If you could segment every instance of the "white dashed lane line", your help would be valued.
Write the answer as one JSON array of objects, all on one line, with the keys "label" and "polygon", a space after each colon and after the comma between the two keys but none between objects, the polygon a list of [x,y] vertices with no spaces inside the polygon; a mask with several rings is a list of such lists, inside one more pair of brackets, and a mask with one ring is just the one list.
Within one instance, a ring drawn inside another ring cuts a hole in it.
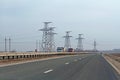
[{"label": "white dashed lane line", "polygon": [[43,73],[46,74],[53,71],[53,69],[50,69],[46,71]]},{"label": "white dashed lane line", "polygon": [[66,65],[70,63],[68,62],[64,64],[66,64]]}]

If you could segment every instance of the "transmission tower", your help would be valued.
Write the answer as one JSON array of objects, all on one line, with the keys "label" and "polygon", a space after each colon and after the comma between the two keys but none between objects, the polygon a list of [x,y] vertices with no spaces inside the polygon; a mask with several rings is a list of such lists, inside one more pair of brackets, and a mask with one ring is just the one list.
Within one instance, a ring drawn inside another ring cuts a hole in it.
[{"label": "transmission tower", "polygon": [[94,40],[94,49],[92,50],[97,51],[96,45],[97,46],[96,40]]},{"label": "transmission tower", "polygon": [[76,38],[78,41],[77,47],[78,51],[83,51],[83,47],[82,40],[85,38],[82,38],[82,35],[84,34],[78,34],[79,36],[80,37]]},{"label": "transmission tower", "polygon": [[38,43],[39,45],[38,40],[36,40],[36,47],[35,52],[39,51],[38,50]]},{"label": "transmission tower", "polygon": [[55,33],[53,32],[55,27],[50,27],[49,30],[48,34],[49,38],[49,44],[48,45],[50,53],[51,52],[55,51],[55,44],[54,39],[54,35],[58,33]]},{"label": "transmission tower", "polygon": [[[5,37],[5,52],[11,52],[11,38],[9,38],[9,39]],[[8,47],[8,51],[7,49]],[[9,43],[8,44],[8,42],[9,42]]]},{"label": "transmission tower", "polygon": [[44,52],[51,52],[55,50],[55,48],[54,35],[57,34],[53,32],[55,27],[48,27],[48,23],[49,24],[53,22],[44,22],[44,28],[39,30],[42,31],[43,31],[42,42],[42,47]]},{"label": "transmission tower", "polygon": [[5,36],[5,52],[7,52],[7,38]]},{"label": "transmission tower", "polygon": [[70,38],[73,37],[68,34],[72,31],[66,31],[66,36],[64,36],[65,40],[65,44],[64,47],[67,51],[69,47],[70,49],[71,47]]},{"label": "transmission tower", "polygon": [[9,38],[9,52],[11,52],[11,38]]},{"label": "transmission tower", "polygon": [[51,22],[44,22],[44,28],[39,30],[42,31],[43,31],[42,42],[43,53],[44,52],[48,52],[48,46],[49,41],[48,37],[49,39],[48,33],[50,29],[49,30],[48,24],[53,23]]}]

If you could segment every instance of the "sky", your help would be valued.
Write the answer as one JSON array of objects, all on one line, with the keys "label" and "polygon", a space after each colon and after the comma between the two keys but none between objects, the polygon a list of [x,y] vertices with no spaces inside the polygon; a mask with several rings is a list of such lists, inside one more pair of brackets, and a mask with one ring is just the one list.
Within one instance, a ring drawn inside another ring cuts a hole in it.
[{"label": "sky", "polygon": [[48,26],[52,26],[56,27],[54,32],[56,32],[55,39],[56,46],[64,46],[64,40],[63,36],[64,36],[66,31],[71,31],[70,35],[74,37],[71,38],[71,46],[75,49],[77,45],[77,41],[76,39],[78,36],[78,34],[85,34],[82,36],[86,39],[83,40],[84,49],[93,49],[93,41],[96,40],[97,44],[97,49],[99,50],[103,50],[120,49],[120,36],[119,38],[120,32],[120,4],[120,0],[0,0],[0,51],[4,51],[4,38],[6,37],[7,39],[11,38],[12,44],[12,50],[23,51],[31,51],[35,49],[36,45],[35,46],[36,40],[42,40],[42,32],[38,31],[38,30],[43,28],[44,26],[43,22],[49,21],[53,23]]}]

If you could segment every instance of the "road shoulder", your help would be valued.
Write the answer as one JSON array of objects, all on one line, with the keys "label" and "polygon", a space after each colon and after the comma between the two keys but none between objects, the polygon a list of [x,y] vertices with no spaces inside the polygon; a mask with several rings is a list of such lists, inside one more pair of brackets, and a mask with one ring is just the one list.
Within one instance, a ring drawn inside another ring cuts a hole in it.
[{"label": "road shoulder", "polygon": [[106,60],[118,73],[120,76],[120,63],[117,61],[108,56],[104,55],[103,56]]}]

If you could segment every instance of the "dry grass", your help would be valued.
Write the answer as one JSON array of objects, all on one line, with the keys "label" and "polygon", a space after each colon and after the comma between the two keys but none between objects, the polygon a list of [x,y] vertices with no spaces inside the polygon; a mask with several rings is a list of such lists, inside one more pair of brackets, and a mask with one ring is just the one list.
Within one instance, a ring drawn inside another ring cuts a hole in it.
[{"label": "dry grass", "polygon": [[105,54],[104,57],[115,69],[120,75],[120,54]]},{"label": "dry grass", "polygon": [[107,53],[107,57],[108,56],[116,61],[118,61],[120,64],[120,54],[110,54],[108,55]]}]

